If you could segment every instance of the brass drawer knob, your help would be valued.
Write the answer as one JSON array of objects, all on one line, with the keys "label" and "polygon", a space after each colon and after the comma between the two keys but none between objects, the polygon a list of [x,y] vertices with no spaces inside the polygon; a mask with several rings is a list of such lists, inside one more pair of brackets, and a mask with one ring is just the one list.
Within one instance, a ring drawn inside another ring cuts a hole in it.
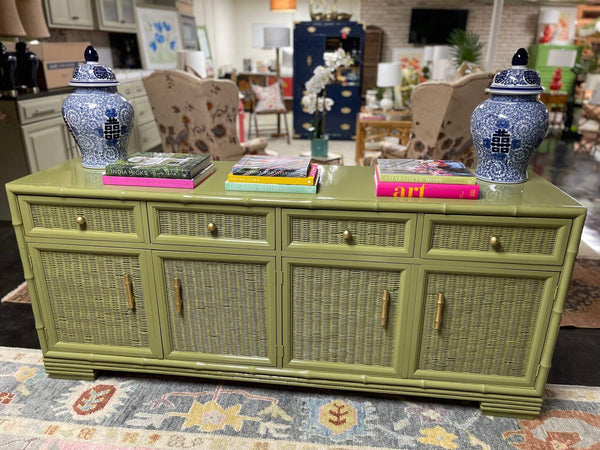
[{"label": "brass drawer knob", "polygon": [[498,236],[494,235],[493,234],[490,238],[490,243],[491,247],[495,248],[499,247],[500,243]]},{"label": "brass drawer knob", "polygon": [[207,231],[210,233],[215,233],[217,231],[217,227],[215,223],[211,222],[210,221],[207,225]]},{"label": "brass drawer knob", "polygon": [[344,230],[342,234],[344,240],[349,241],[352,239],[352,233],[348,230]]},{"label": "brass drawer knob", "polygon": [[83,228],[86,224],[86,220],[84,216],[80,215],[76,217],[75,221],[77,225],[81,228]]}]

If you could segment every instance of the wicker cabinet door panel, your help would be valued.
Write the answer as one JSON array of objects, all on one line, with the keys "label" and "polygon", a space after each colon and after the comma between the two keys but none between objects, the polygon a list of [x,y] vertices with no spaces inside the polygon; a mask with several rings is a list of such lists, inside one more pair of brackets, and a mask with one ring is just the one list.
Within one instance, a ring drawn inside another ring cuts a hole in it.
[{"label": "wicker cabinet door panel", "polygon": [[54,350],[129,356],[162,356],[157,310],[147,276],[147,257],[144,251],[106,248],[101,251],[72,246],[55,246],[30,243],[36,288],[46,330],[48,349]]},{"label": "wicker cabinet door panel", "polygon": [[464,270],[425,267],[419,277],[420,287],[417,296],[420,300],[415,308],[411,376],[426,379],[496,383],[533,386],[541,354],[541,350],[549,319],[558,277],[558,272],[526,271],[480,267]]},{"label": "wicker cabinet door panel", "polygon": [[223,365],[229,363],[268,366],[275,365],[276,337],[274,257],[173,252],[154,252],[155,270],[164,340],[165,356],[172,359],[202,361],[207,369],[221,369]]},{"label": "wicker cabinet door panel", "polygon": [[[329,261],[316,263],[307,259],[288,258],[284,263],[283,304],[284,320],[284,367],[313,370],[318,371],[362,374],[367,373],[394,377],[398,375],[400,349],[403,345],[403,333],[405,318],[405,308],[410,266],[393,264],[383,267],[379,264],[361,263],[360,270],[347,263]],[[387,301],[384,301],[384,291],[387,291]]]}]

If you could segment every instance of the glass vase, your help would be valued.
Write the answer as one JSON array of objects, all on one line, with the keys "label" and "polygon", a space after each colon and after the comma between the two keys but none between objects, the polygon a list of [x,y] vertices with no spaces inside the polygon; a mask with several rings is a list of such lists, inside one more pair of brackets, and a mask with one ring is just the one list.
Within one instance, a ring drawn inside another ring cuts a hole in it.
[{"label": "glass vase", "polygon": [[311,138],[311,157],[328,157],[328,137],[322,138]]}]

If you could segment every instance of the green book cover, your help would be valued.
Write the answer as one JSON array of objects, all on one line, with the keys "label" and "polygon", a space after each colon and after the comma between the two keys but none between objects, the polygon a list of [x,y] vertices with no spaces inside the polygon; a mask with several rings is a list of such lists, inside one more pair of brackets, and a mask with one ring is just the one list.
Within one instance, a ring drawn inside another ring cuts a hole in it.
[{"label": "green book cover", "polygon": [[379,175],[381,181],[390,182],[440,183],[453,184],[476,184],[476,176],[460,162],[456,161],[441,160],[399,159],[377,159],[377,168]]},{"label": "green book cover", "polygon": [[106,166],[105,171],[106,175],[115,176],[147,177],[154,178],[172,178],[189,179],[193,178],[211,163],[210,159],[210,155],[200,154],[173,153],[155,152],[138,152],[130,155],[113,163]]}]

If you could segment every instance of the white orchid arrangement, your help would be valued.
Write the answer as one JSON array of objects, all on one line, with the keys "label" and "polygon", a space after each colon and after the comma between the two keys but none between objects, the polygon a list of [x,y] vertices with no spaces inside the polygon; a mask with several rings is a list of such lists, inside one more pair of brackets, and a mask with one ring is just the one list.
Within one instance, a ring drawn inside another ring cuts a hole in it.
[{"label": "white orchid arrangement", "polygon": [[310,130],[313,138],[323,138],[325,127],[325,116],[327,111],[330,111],[334,103],[332,99],[326,96],[326,86],[335,79],[334,74],[339,67],[350,67],[353,63],[353,59],[342,47],[334,52],[325,52],[323,56],[324,58],[324,66],[319,65],[315,69],[312,76],[305,84],[305,94],[301,100],[303,111],[310,114],[314,114],[313,126]]}]

